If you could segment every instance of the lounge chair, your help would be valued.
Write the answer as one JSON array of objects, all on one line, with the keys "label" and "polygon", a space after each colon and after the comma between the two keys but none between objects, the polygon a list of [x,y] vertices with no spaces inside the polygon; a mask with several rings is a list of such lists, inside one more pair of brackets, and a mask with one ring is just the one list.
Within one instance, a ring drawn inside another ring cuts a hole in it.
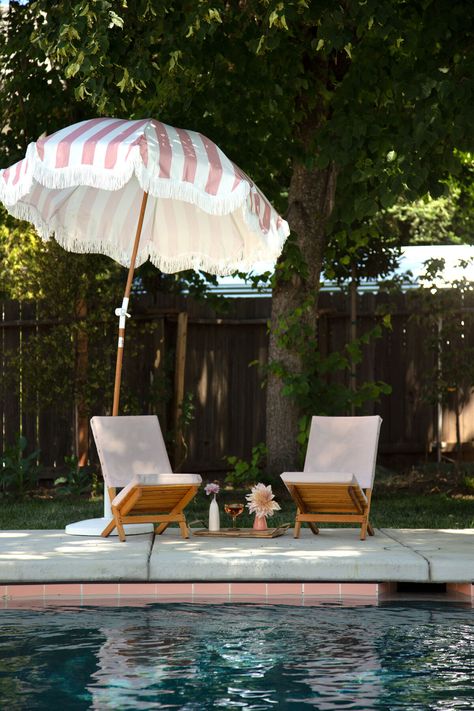
[{"label": "lounge chair", "polygon": [[[91,423],[103,474],[111,501],[113,519],[106,527],[101,535],[106,538],[116,527],[121,542],[125,541],[124,524],[149,523],[157,524],[154,532],[161,535],[171,522],[178,522],[183,538],[189,538],[189,531],[183,510],[196,494],[202,481],[198,474],[173,473],[171,468],[157,416],[118,416],[102,417],[94,416]],[[116,488],[122,488],[117,495]]]},{"label": "lounge chair", "polygon": [[380,427],[382,420],[377,416],[343,417],[333,417],[313,416],[303,472],[288,472],[280,475],[297,506],[294,534],[295,539],[299,537],[302,522],[307,522],[314,534],[319,533],[316,522],[361,523],[360,539],[365,540],[367,532],[374,536],[374,531],[369,521],[369,517]]}]

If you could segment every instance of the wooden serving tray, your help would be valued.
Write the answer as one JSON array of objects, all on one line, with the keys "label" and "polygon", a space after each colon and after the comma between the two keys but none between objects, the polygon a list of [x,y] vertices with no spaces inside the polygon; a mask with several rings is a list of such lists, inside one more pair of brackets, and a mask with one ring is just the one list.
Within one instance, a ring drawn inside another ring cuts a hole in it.
[{"label": "wooden serving tray", "polygon": [[251,528],[238,528],[234,529],[230,528],[222,528],[218,531],[210,531],[206,529],[201,529],[194,531],[192,535],[204,537],[223,537],[238,538],[242,537],[259,538],[274,538],[285,534],[291,524],[285,524],[274,528],[269,528],[265,530],[258,530]]}]

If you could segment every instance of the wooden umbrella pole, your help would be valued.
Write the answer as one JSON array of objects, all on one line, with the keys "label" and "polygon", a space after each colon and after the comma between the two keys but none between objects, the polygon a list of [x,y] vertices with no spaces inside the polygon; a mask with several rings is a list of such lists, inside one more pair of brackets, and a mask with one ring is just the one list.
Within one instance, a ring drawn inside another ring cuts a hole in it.
[{"label": "wooden umbrella pole", "polygon": [[134,275],[135,265],[143,224],[145,211],[148,197],[148,193],[144,192],[142,200],[136,233],[124,295],[122,305],[115,313],[119,316],[118,345],[117,352],[113,404],[112,415],[117,417],[119,409],[120,391],[123,354],[125,335],[125,326],[127,315],[127,309]]}]

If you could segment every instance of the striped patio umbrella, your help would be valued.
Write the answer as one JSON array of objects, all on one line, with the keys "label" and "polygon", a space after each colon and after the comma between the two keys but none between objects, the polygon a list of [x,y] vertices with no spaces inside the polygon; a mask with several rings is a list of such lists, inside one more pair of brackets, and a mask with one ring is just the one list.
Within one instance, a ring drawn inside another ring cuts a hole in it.
[{"label": "striped patio umbrella", "polygon": [[120,320],[114,394],[113,415],[118,414],[125,325],[134,269],[148,259],[162,271],[170,273],[188,269],[202,270],[219,275],[249,270],[256,261],[277,260],[289,231],[288,226],[249,177],[239,168],[210,140],[198,132],[174,128],[153,119],[133,120],[98,118],[75,124],[30,144],[23,160],[0,172],[0,199],[11,214],[31,222],[45,241],[52,236],[68,251],[99,253],[108,255],[129,269],[122,306],[115,311]]}]

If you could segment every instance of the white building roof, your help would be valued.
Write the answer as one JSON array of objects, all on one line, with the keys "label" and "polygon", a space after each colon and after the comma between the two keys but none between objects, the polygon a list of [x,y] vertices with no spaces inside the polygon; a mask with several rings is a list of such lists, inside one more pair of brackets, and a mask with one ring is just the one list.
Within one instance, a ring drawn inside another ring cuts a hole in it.
[{"label": "white building roof", "polygon": [[[398,269],[387,278],[398,275],[399,277],[411,271],[411,282],[407,279],[405,283],[406,287],[418,285],[423,282],[422,277],[426,269],[426,261],[433,259],[443,259],[445,263],[442,279],[438,279],[435,283],[438,288],[446,286],[461,278],[465,278],[474,282],[474,246],[468,245],[426,245],[422,246],[403,246]],[[228,277],[218,278],[218,286],[210,288],[211,292],[233,297],[254,297],[271,295],[271,288],[266,288],[259,290],[255,289],[252,284],[239,277]],[[274,263],[263,262],[255,266],[253,273],[257,275],[268,271],[274,273]],[[359,291],[377,291],[379,287],[376,280],[365,280],[359,287]],[[335,282],[323,281],[322,289],[326,291],[332,291],[340,288]],[[461,261],[469,261],[469,266],[460,266]]]}]

